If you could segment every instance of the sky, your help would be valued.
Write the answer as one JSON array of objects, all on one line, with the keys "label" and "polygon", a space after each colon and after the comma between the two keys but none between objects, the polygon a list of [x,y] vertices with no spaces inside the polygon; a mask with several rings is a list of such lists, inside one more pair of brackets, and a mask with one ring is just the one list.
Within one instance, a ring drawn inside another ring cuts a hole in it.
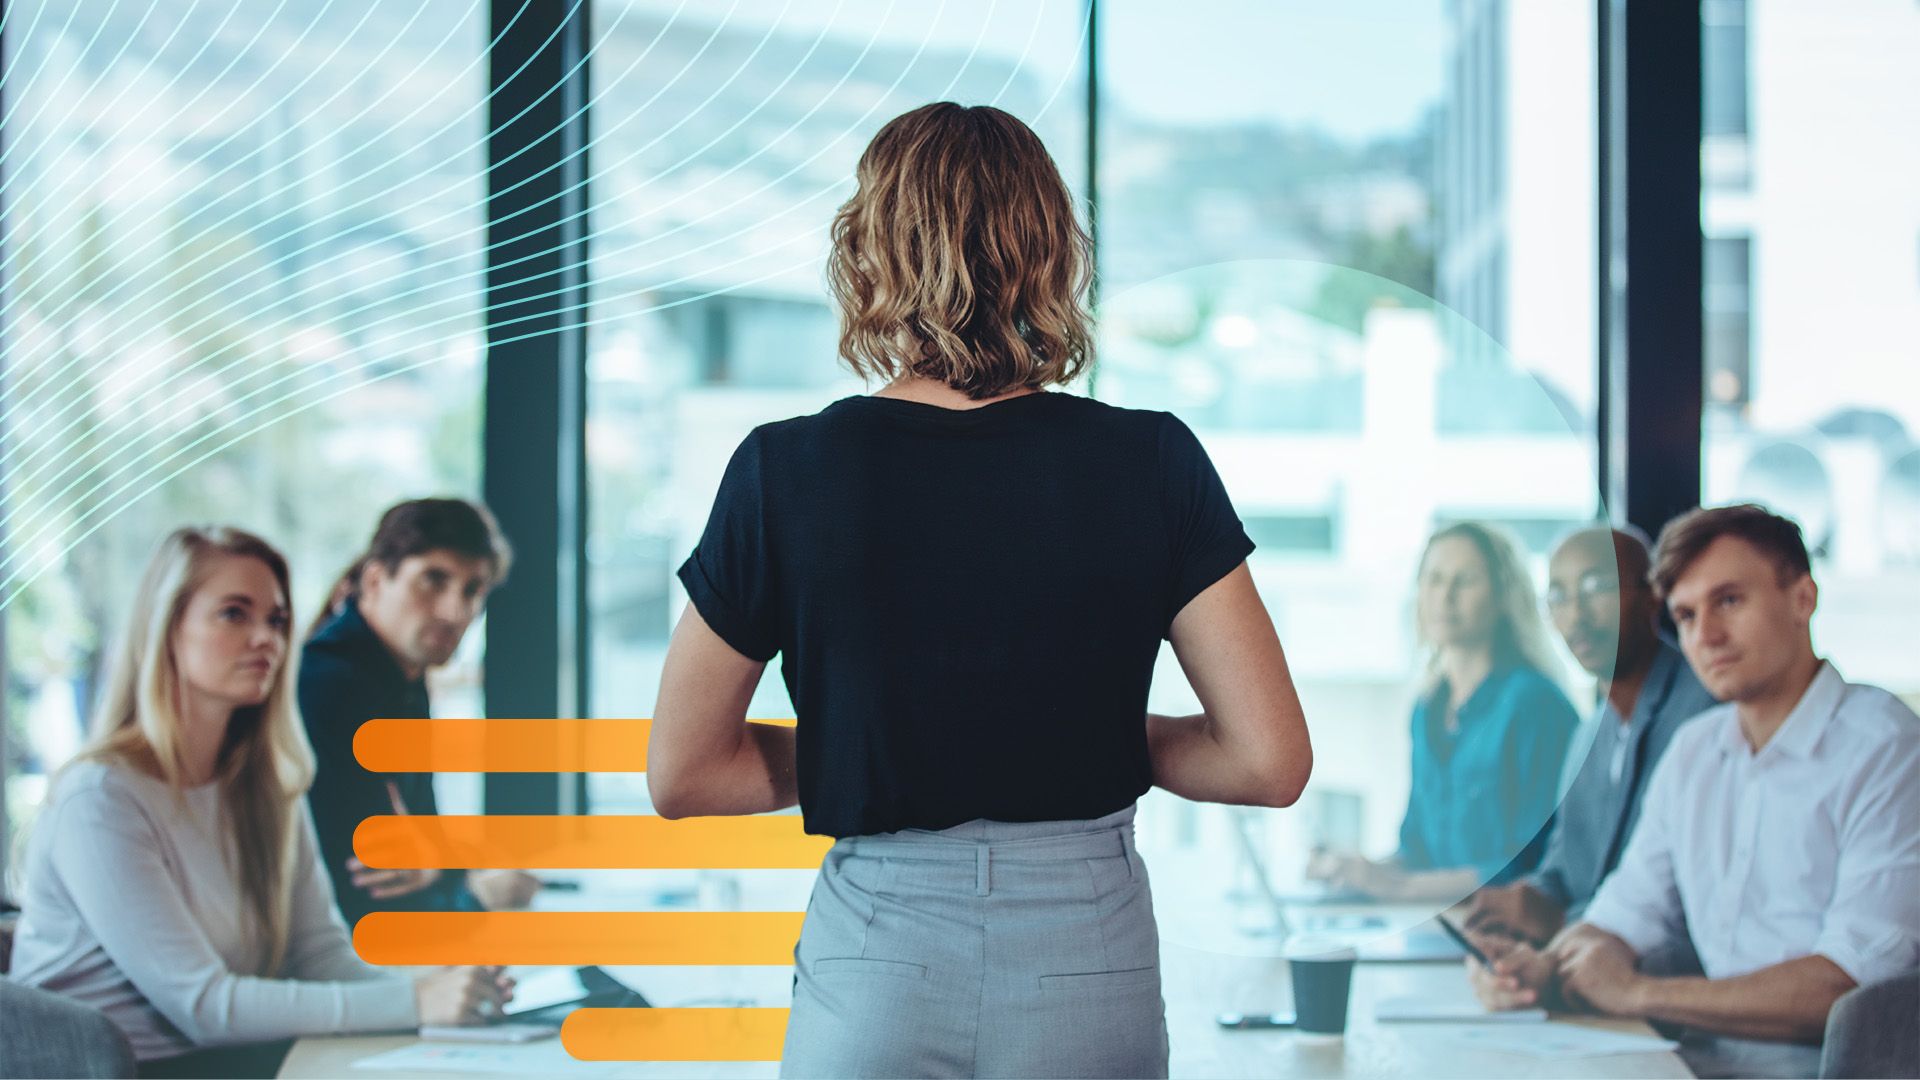
[{"label": "sky", "polygon": [[1444,38],[1440,0],[1209,0],[1177,4],[1156,0],[1102,0],[1103,87],[1126,111],[1152,119],[1181,123],[1276,121],[1289,126],[1312,126],[1344,138],[1361,139],[1405,133],[1440,96]]},{"label": "sky", "polygon": [[[1204,125],[1272,121],[1291,126],[1312,126],[1343,138],[1360,140],[1406,133],[1440,96],[1444,32],[1439,0],[1102,0],[1102,92],[1127,113],[1156,121]],[[1020,57],[1049,88],[1074,80],[1063,92],[1077,94],[1078,65],[1084,53],[1085,0],[684,0],[599,0],[595,20],[610,20],[622,6],[657,16],[674,15],[708,25],[721,20],[747,30],[777,24],[794,33],[820,33],[898,47],[925,45],[945,51],[976,48],[1000,57]]]}]

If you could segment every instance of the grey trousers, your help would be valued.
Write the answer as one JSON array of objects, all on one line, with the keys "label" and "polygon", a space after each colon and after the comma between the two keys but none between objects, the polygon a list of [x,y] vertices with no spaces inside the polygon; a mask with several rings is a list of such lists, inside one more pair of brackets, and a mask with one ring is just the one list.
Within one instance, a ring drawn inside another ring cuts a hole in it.
[{"label": "grey trousers", "polygon": [[1168,1050],[1160,981],[1158,941],[1145,870],[1132,843],[1133,807],[1096,820],[1025,823],[975,821],[937,832],[913,831],[840,840],[828,853],[812,894],[796,953],[795,989],[781,1068],[782,1077],[1166,1077]]}]

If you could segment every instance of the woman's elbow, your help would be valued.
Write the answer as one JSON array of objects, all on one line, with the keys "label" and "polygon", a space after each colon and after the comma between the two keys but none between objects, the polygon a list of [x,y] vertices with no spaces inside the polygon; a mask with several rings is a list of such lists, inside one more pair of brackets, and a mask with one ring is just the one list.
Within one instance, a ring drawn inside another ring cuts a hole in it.
[{"label": "woman's elbow", "polygon": [[670,788],[662,789],[649,782],[649,793],[655,814],[663,819],[674,820],[698,815],[699,811],[691,797],[692,793],[681,789]]},{"label": "woman's elbow", "polygon": [[1267,805],[1277,808],[1287,808],[1297,802],[1309,780],[1312,766],[1312,753],[1310,747],[1304,747],[1297,754],[1289,755],[1275,771],[1269,782],[1270,801]]},{"label": "woman's elbow", "polygon": [[1313,762],[1313,751],[1306,733],[1303,729],[1297,737],[1283,740],[1268,758],[1262,777],[1263,798],[1260,805],[1276,808],[1287,808],[1297,802],[1310,778]]},{"label": "woman's elbow", "polygon": [[693,790],[683,779],[684,771],[668,763],[649,759],[646,778],[649,800],[656,815],[669,820],[691,816],[696,812],[692,804]]}]

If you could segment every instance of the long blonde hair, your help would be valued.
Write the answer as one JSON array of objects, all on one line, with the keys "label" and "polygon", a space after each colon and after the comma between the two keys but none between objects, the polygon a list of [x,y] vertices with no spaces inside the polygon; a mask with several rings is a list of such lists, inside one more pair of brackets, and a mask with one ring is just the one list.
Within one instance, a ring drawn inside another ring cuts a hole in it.
[{"label": "long blonde hair", "polygon": [[[1564,672],[1548,640],[1532,579],[1519,553],[1519,545],[1497,526],[1466,520],[1436,531],[1428,540],[1417,565],[1422,573],[1434,546],[1443,539],[1455,537],[1467,539],[1480,554],[1488,571],[1495,609],[1492,649],[1495,664],[1516,663],[1530,667],[1557,685],[1563,681]],[[1422,684],[1423,693],[1435,688],[1444,674],[1440,666],[1440,650],[1427,641],[1421,620],[1415,617],[1416,632],[1421,644],[1430,647]]]},{"label": "long blonde hair", "polygon": [[[128,766],[164,780],[177,795],[184,792],[186,765],[182,725],[182,684],[171,641],[187,604],[223,557],[257,558],[269,568],[292,605],[287,560],[263,539],[233,527],[178,528],[160,543],[148,565],[94,714],[90,740],[74,760]],[[311,784],[316,762],[295,710],[292,669],[295,661],[289,609],[287,653],[262,704],[233,711],[216,766],[222,814],[230,824],[240,886],[259,933],[268,945],[266,975],[276,974],[284,959],[289,936],[291,859],[298,800]]]}]

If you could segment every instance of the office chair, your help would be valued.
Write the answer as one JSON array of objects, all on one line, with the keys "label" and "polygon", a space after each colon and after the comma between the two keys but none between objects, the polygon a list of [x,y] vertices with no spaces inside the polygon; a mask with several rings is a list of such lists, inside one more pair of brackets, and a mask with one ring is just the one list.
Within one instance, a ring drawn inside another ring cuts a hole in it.
[{"label": "office chair", "polygon": [[1861,986],[1841,997],[1829,1014],[1820,1063],[1821,1078],[1896,1078],[1920,1076],[1920,971],[1911,971],[1880,982]]},{"label": "office chair", "polygon": [[135,1077],[137,1065],[130,1045],[123,1033],[98,1010],[57,993],[24,986],[0,977],[0,1076],[11,1078],[42,1077]]}]

